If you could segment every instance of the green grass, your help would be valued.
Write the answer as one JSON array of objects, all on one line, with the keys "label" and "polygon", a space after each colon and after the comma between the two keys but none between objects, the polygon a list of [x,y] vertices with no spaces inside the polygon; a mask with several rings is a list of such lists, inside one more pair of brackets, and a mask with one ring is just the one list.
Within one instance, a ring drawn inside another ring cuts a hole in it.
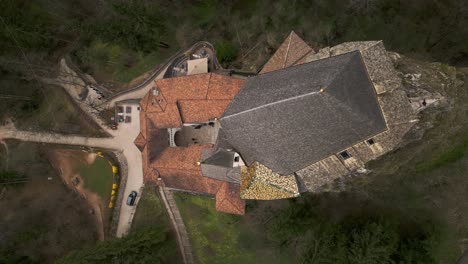
[{"label": "green grass", "polygon": [[132,224],[132,232],[137,232],[148,227],[161,226],[165,227],[166,229],[170,229],[170,225],[168,217],[165,207],[160,197],[157,189],[153,187],[145,186],[141,195]]},{"label": "green grass", "polygon": [[[263,225],[258,225],[256,220],[249,219],[248,216],[241,216],[222,213],[217,212],[215,208],[215,200],[208,197],[191,195],[180,193],[175,193],[175,198],[190,237],[196,262],[201,264],[208,263],[266,263],[270,264],[275,263],[289,263],[289,257],[288,252],[281,252],[267,239],[265,230]],[[255,217],[256,212],[249,215]]]},{"label": "green grass", "polygon": [[147,72],[153,69],[159,64],[164,62],[176,51],[176,47],[172,46],[167,49],[160,48],[150,53],[137,52],[116,44],[103,42],[99,39],[91,43],[89,47],[85,47],[75,53],[75,57],[83,69],[91,74],[96,78],[98,82],[109,81],[120,83],[127,83]]},{"label": "green grass", "polygon": [[464,158],[468,150],[468,132],[464,137],[460,137],[459,142],[454,144],[454,146],[443,152],[442,152],[435,157],[419,164],[415,167],[417,172],[425,172],[434,170],[444,166],[458,161]]},{"label": "green grass", "polygon": [[238,222],[241,220],[239,216],[218,213],[215,209],[214,200],[209,198],[205,197],[176,193],[175,198],[190,235],[195,256],[199,263],[251,263],[255,253],[252,249],[243,249],[239,243],[240,232]]},{"label": "green grass", "polygon": [[89,165],[85,163],[78,166],[77,169],[80,174],[83,178],[85,183],[85,187],[94,192],[98,194],[101,198],[106,199],[109,197],[112,187],[113,180],[113,176],[111,166],[105,158],[97,156],[95,161],[93,164]]},{"label": "green grass", "polygon": [[172,259],[172,263],[180,263],[182,262],[179,250],[177,246],[176,237],[172,227],[164,205],[161,199],[157,188],[149,186],[145,186],[141,195],[132,223],[130,235],[137,235],[152,230],[163,230],[168,234],[167,242],[174,246],[170,258]]},{"label": "green grass", "polygon": [[126,83],[130,81],[151,70],[161,61],[159,52],[153,52],[146,55],[141,54],[141,53],[137,55],[135,59],[138,62],[134,66],[130,67],[126,67],[125,65],[117,65],[113,73],[113,80],[117,82]]}]

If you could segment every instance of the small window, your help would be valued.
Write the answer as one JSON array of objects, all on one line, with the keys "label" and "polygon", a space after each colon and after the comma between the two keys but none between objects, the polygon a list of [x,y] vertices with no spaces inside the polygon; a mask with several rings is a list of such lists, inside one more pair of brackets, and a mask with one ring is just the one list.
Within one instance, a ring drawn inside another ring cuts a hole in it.
[{"label": "small window", "polygon": [[131,106],[127,106],[126,109],[126,113],[131,113],[131,108],[132,110]]},{"label": "small window", "polygon": [[155,87],[153,87],[153,96],[158,96],[159,94],[159,92],[157,88]]},{"label": "small window", "polygon": [[235,156],[237,157],[234,157],[234,162],[239,162],[239,156]]},{"label": "small window", "polygon": [[349,159],[351,156],[348,151],[342,151],[344,152],[340,152],[339,155],[343,160]]},{"label": "small window", "polygon": [[366,143],[369,145],[371,145],[375,144],[375,140],[372,138],[367,140],[366,139]]},{"label": "small window", "polygon": [[137,110],[140,111],[140,107],[137,107]]}]

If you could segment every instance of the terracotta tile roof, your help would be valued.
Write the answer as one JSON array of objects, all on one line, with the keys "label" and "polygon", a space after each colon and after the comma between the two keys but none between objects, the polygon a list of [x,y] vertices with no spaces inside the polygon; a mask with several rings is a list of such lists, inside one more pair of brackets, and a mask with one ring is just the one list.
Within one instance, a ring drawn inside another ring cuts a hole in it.
[{"label": "terracotta tile roof", "polygon": [[140,111],[139,115],[140,117],[140,132],[145,139],[147,136],[147,117],[145,112],[144,111]]},{"label": "terracotta tile roof", "polygon": [[[149,184],[154,183],[172,188],[193,192],[215,195],[220,199],[217,203],[217,207],[220,211],[238,214],[244,214],[245,202],[239,198],[239,186],[215,179],[202,176],[201,167],[197,164],[201,159],[202,149],[212,148],[212,145],[191,145],[187,147],[168,147],[168,141],[166,128],[182,127],[183,122],[205,122],[220,116],[241,88],[245,80],[209,73],[175,78],[156,80],[154,88],[150,90],[140,102],[141,111],[140,116],[140,134],[134,142],[142,151],[144,183]],[[222,191],[217,195],[222,186]]]},{"label": "terracotta tile roof", "polygon": [[240,197],[244,199],[271,200],[295,197],[299,196],[299,192],[297,182],[294,175],[282,176],[274,172],[265,166],[255,161],[251,166],[242,168],[241,183],[241,190]]},{"label": "terracotta tile roof", "polygon": [[246,80],[218,74],[212,74],[208,91],[207,95],[207,99],[233,99],[237,94],[242,87]]},{"label": "terracotta tile roof", "polygon": [[231,101],[232,100],[182,100],[178,102],[178,103],[181,116],[184,123],[203,122],[207,122],[210,120],[221,117],[221,116]]},{"label": "terracotta tile roof", "polygon": [[173,128],[182,126],[182,122],[178,108],[176,104],[170,104],[166,107],[165,112],[155,112],[147,113],[147,118],[161,128]]},{"label": "terracotta tile roof", "polygon": [[202,74],[163,79],[156,80],[155,84],[159,91],[167,101],[169,103],[176,103],[177,100],[190,99],[205,99],[209,85],[210,80],[212,73],[208,73],[206,74]]},{"label": "terracotta tile roof", "polygon": [[[147,145],[145,145],[142,151],[142,161],[143,175],[144,177],[150,168],[148,157],[148,149]],[[145,183],[146,181],[145,176],[144,178]]]},{"label": "terracotta tile roof", "polygon": [[294,64],[304,56],[309,53],[313,52],[312,48],[305,43],[293,30],[286,39],[280,46],[275,53],[270,59],[264,66],[260,72],[260,73],[264,73],[288,67]]},{"label": "terracotta tile roof", "polygon": [[240,198],[240,188],[238,184],[224,182],[221,186],[216,194],[216,207],[217,211],[228,213],[243,215],[245,214],[245,201]]},{"label": "terracotta tile roof", "polygon": [[[181,114],[177,105],[182,106],[182,110],[186,110],[185,118],[188,120],[197,120],[206,121],[213,117],[219,117],[226,107],[228,103],[220,100],[232,100],[244,84],[244,80],[222,75],[211,73],[156,80],[154,88],[150,90],[140,102],[142,111],[146,112],[148,117],[156,125],[161,128],[171,128],[180,127],[182,124]],[[197,100],[201,103],[198,107],[195,103],[179,103],[186,100]]]},{"label": "terracotta tile roof", "polygon": [[141,111],[142,112],[146,112],[149,99],[151,95],[151,94],[149,91],[140,101],[139,103]]},{"label": "terracotta tile roof", "polygon": [[148,168],[148,169],[144,175],[144,183],[153,183],[158,184],[159,173],[156,169],[150,168]]},{"label": "terracotta tile roof", "polygon": [[146,144],[146,140],[142,133],[140,132],[136,139],[135,139],[134,143],[138,148],[141,151],[143,151],[144,147]]},{"label": "terracotta tile roof", "polygon": [[161,168],[198,171],[201,173],[201,169],[197,162],[200,161],[201,153],[203,148],[211,147],[208,145],[198,145],[194,144],[187,147],[171,147],[166,149],[158,158],[158,159],[151,163],[151,167],[159,169]]}]

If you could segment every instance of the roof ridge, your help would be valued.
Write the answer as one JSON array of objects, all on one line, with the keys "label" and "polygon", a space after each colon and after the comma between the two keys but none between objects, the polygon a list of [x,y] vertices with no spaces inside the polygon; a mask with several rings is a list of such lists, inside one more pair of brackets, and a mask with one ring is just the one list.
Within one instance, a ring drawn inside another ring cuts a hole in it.
[{"label": "roof ridge", "polygon": [[[350,64],[353,63],[353,57],[355,56],[359,56],[359,61],[363,64],[367,77],[368,75],[367,68],[363,60],[360,50],[355,50],[347,53],[355,53],[355,55],[351,56],[349,60],[344,64],[339,72],[335,75],[333,79],[330,83],[328,87],[330,87],[334,84],[338,77],[344,74],[346,68],[350,67]],[[346,109],[352,110],[354,110],[349,112],[355,116],[354,111],[358,111],[359,113],[358,117],[359,116],[364,116],[366,120],[369,120],[369,116],[358,109],[357,109],[351,105],[350,105],[345,101],[342,100],[338,98],[333,94],[331,93],[326,93],[329,95],[333,98],[334,98],[340,102],[342,102],[341,106],[347,105]],[[375,88],[374,88],[372,80],[371,81],[369,77],[369,81],[372,85],[375,94]],[[325,91],[327,90],[326,88]]]},{"label": "roof ridge", "polygon": [[263,75],[267,75],[290,69],[291,68],[300,67],[309,64],[317,63],[316,62],[339,57],[349,55],[349,53],[358,52],[360,51],[358,50],[354,50],[352,51],[343,53],[315,60],[311,61],[301,64],[293,64],[285,68],[276,69],[274,70],[262,73],[260,73],[257,75],[249,77],[250,78],[255,78],[258,76]]},{"label": "roof ridge", "polygon": [[181,100],[177,100],[177,102],[194,101],[232,101],[232,99],[179,99]]},{"label": "roof ridge", "polygon": [[283,64],[282,68],[284,69],[286,66],[287,59],[289,54],[290,47],[292,40],[292,38],[294,31],[291,31],[291,32],[288,37],[289,39],[288,45],[286,51],[285,58],[284,56]]},{"label": "roof ridge", "polygon": [[292,66],[296,64],[307,55],[313,52],[315,53],[314,49],[302,38],[293,30],[292,30],[290,34],[291,36],[290,44],[292,41],[292,37],[294,36],[300,41],[304,43],[310,50],[302,55],[294,61],[290,63],[288,67],[286,67],[286,63],[288,58],[289,58],[289,46],[288,49],[287,54],[283,68],[287,68]]},{"label": "roof ridge", "polygon": [[381,43],[383,43],[383,40],[376,40],[372,41],[363,41],[365,42],[369,42],[374,44],[370,46],[365,48],[366,49],[359,50],[357,51],[363,52],[361,51],[365,51],[371,48],[376,46]]},{"label": "roof ridge", "polygon": [[221,119],[226,119],[230,117],[236,116],[242,114],[264,108],[268,106],[277,104],[289,101],[300,98],[308,96],[322,93],[322,90],[318,90],[320,91],[314,91],[303,94],[296,96],[291,97],[284,99],[275,101],[275,102],[265,104],[252,108],[236,113],[232,114],[228,116],[221,117]]},{"label": "roof ridge", "polygon": [[234,207],[239,214],[241,214],[242,210],[233,203],[232,203],[230,199],[227,199],[225,196],[220,203],[219,201],[220,206],[221,208],[221,205],[225,202],[226,202],[230,203],[232,207]]},{"label": "roof ridge", "polygon": [[[237,207],[237,205],[231,202],[231,200],[226,198],[226,195],[223,195],[223,199],[221,200],[220,205],[227,200],[235,209],[236,207],[237,212],[241,213],[242,212],[241,208]],[[224,182],[225,183],[221,184],[215,195],[216,196],[219,191],[220,191],[222,187],[223,189],[222,185],[225,185],[225,189],[224,190],[225,192],[229,192],[229,188],[231,184],[232,183]],[[240,184],[239,187],[239,197],[241,200],[240,195]]]},{"label": "roof ridge", "polygon": [[151,90],[155,88],[156,86],[157,88],[156,83],[154,80],[154,85],[151,89],[150,87],[150,92],[149,90],[146,96],[148,97],[146,101],[145,101],[146,103],[144,107],[145,112],[149,112],[147,111],[148,109],[149,102],[151,99]]},{"label": "roof ridge", "polygon": [[206,93],[204,99],[207,100],[208,100],[208,94],[211,87],[211,83],[212,73],[209,73],[208,84],[208,88],[207,86]]}]

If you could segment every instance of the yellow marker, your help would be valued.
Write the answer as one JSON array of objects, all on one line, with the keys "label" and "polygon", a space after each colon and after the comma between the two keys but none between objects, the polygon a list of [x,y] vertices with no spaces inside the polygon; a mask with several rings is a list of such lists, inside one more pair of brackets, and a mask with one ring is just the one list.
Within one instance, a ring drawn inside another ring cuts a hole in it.
[{"label": "yellow marker", "polygon": [[110,201],[111,199],[111,202],[115,201],[116,197],[117,196],[112,195]]},{"label": "yellow marker", "polygon": [[113,208],[114,205],[113,202],[110,202],[108,207],[111,208]]},{"label": "yellow marker", "polygon": [[113,190],[112,189],[111,196],[113,196],[117,193],[115,192],[117,191]]},{"label": "yellow marker", "polygon": [[116,166],[112,166],[112,170],[113,174],[117,174],[118,172],[118,167]]},{"label": "yellow marker", "polygon": [[118,188],[118,184],[116,183],[115,182],[112,186],[112,190],[116,190]]}]

